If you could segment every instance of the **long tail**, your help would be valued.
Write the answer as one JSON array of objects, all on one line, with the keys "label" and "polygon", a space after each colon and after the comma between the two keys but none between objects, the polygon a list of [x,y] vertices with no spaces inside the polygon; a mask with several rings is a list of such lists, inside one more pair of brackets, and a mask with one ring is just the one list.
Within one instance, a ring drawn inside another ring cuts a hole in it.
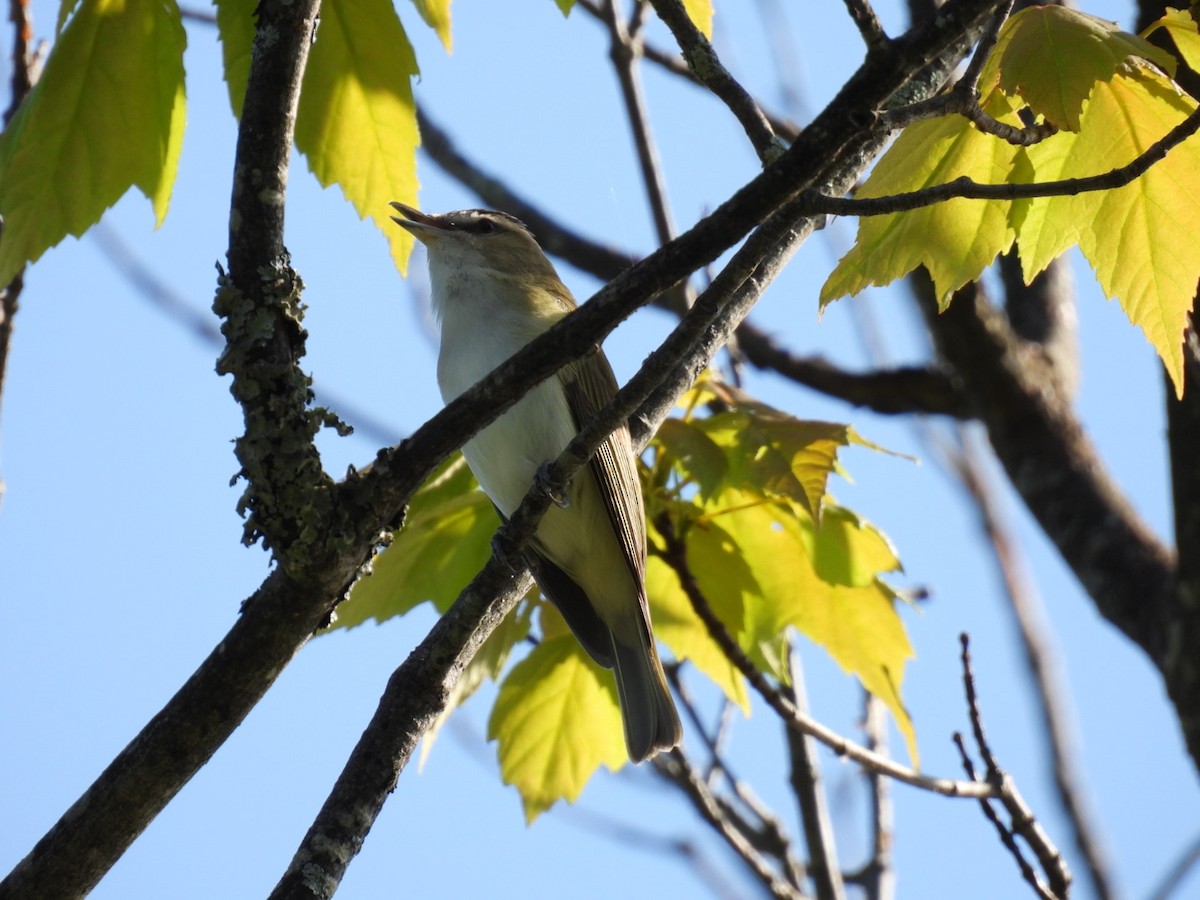
[{"label": "long tail", "polygon": [[661,751],[669,750],[679,744],[682,734],[681,724],[669,690],[661,663],[651,638],[647,635],[636,645],[628,644],[613,634],[614,670],[623,717],[627,749],[631,760],[637,764]]}]

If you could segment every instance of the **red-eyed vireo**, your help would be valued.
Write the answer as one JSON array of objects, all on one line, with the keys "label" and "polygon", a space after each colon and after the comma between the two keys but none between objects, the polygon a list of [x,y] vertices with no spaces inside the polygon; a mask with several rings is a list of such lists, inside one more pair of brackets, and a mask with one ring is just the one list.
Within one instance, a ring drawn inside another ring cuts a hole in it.
[{"label": "red-eyed vireo", "polygon": [[[530,567],[544,594],[554,603],[584,648],[598,664],[615,671],[629,757],[636,763],[680,743],[681,727],[655,647],[644,585],[646,539],[643,503],[629,431],[623,426],[611,435],[543,517],[531,542]],[[527,228],[514,217],[494,211],[467,210],[432,216],[400,203],[391,204],[402,216],[392,218],[427,246],[433,310],[442,325],[437,378],[444,401],[456,398],[577,306]],[[568,365],[526,394],[518,403],[464,445],[463,452],[474,475],[504,517],[512,515],[534,482],[540,466],[556,457],[617,391],[616,379],[603,352],[598,351]]]}]

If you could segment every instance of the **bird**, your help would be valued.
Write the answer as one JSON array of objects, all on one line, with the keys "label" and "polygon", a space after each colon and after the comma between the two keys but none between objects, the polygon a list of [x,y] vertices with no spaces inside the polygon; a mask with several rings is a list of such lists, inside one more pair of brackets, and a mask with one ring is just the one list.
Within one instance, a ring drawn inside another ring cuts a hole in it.
[{"label": "bird", "polygon": [[[636,764],[681,743],[681,725],[656,647],[645,588],[646,532],[644,506],[630,434],[625,424],[615,430],[548,508],[531,539],[525,558],[543,594],[560,612],[582,647],[597,664],[614,672],[629,758]],[[397,201],[393,220],[426,246],[434,318],[441,324],[437,379],[444,403],[456,398],[578,306],[526,225],[504,212],[476,208],[432,215]],[[532,388],[522,399],[462,446],[470,469],[503,518],[511,517],[541,472],[618,391],[615,375],[599,347]]]}]

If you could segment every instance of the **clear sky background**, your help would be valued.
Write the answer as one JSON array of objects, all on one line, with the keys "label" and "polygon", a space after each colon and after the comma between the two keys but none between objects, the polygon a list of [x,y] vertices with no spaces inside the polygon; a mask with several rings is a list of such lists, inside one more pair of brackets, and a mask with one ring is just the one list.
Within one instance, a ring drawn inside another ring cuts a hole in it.
[{"label": "clear sky background", "polygon": [[[104,218],[101,233],[65,242],[31,269],[21,301],[2,404],[0,553],[0,872],[13,866],[192,672],[235,620],[239,606],[269,571],[267,553],[241,545],[231,440],[241,433],[240,412],[214,368],[217,348],[152,303],[114,264],[109,244],[119,240],[211,329],[215,264],[224,259],[234,135],[215,28],[188,24],[188,130],[171,212],[157,233],[147,201],[131,194]],[[526,828],[516,793],[499,782],[493,747],[483,740],[490,689],[456,715],[423,768],[405,771],[338,897],[650,897],[695,895],[705,887],[693,868],[647,835],[694,840],[734,897],[753,889],[738,865],[680,798],[643,770],[596,777],[574,808],[559,807]],[[276,882],[372,712],[387,678],[434,621],[428,607],[404,619],[319,638],[303,649],[260,705],[122,859],[92,895],[101,899],[263,897]],[[653,234],[602,28],[579,11],[565,19],[551,0],[457,0],[453,54],[448,56],[405,1],[399,7],[423,69],[416,96],[466,151],[577,229],[619,247],[646,253]],[[904,697],[914,719],[926,772],[959,776],[950,734],[967,726],[958,670],[958,633],[972,634],[982,706],[996,753],[1080,876],[1082,867],[1059,814],[1020,654],[974,513],[907,423],[857,411],[773,379],[751,375],[750,390],[799,416],[850,422],[868,439],[923,459],[917,464],[859,449],[842,456],[854,483],[836,481],[834,494],[890,535],[906,567],[900,583],[932,592],[921,613],[903,612],[918,658],[907,668]],[[1102,620],[1016,498],[1004,493],[1046,610],[1071,697],[1082,773],[1124,896],[1144,898],[1200,831],[1200,790],[1159,677],[1141,653]],[[321,191],[297,158],[289,192],[287,242],[307,287],[309,355],[305,363],[325,400],[353,424],[360,409],[399,439],[438,409],[434,341],[422,308],[423,259],[408,284],[395,273],[382,238],[333,191]],[[1114,475],[1158,534],[1171,540],[1160,363],[1078,260],[1083,373],[1079,411]],[[716,44],[728,66],[768,103],[802,121],[825,104],[862,58],[861,45],[840,3],[717,2]],[[925,343],[904,291],[875,290],[817,316],[817,289],[853,236],[853,222],[839,221],[807,243],[752,316],[799,351],[823,354],[849,367],[867,366],[860,323],[874,323],[895,361],[922,359]],[[976,805],[894,787],[900,897],[1020,898],[1028,892]],[[758,163],[732,118],[709,97],[647,66],[645,80],[677,224],[687,226],[754,175]],[[778,723],[759,709],[735,726],[730,755],[739,772],[799,837]],[[856,769],[821,751],[843,863],[853,868],[867,858],[869,827],[865,786]],[[857,739],[858,688],[815,646],[799,641],[812,706],[819,719]],[[641,311],[607,342],[619,378],[626,379],[672,324],[665,313]],[[352,438],[321,437],[329,472],[372,460],[381,439],[363,430]],[[478,204],[423,158],[421,206],[436,211]],[[790,97],[771,75],[772,40],[789,52]],[[51,35],[57,4],[34,2],[38,36]],[[581,300],[598,284],[564,266],[562,275]],[[905,24],[899,3],[879,6],[893,34]],[[1131,9],[1086,3],[1086,10],[1125,22]],[[784,11],[770,28],[759,15],[767,7]],[[1200,874],[1176,896],[1200,896]]]}]

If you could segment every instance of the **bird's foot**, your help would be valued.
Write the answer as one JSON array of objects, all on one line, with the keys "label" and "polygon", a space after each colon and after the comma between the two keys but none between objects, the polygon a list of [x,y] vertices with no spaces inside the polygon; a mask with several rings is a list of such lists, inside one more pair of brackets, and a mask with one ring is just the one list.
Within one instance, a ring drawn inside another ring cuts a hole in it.
[{"label": "bird's foot", "polygon": [[547,461],[542,463],[538,468],[535,477],[535,484],[539,490],[547,494],[555,505],[562,510],[570,507],[570,499],[565,490],[556,490],[553,484],[550,472],[551,462]]}]

